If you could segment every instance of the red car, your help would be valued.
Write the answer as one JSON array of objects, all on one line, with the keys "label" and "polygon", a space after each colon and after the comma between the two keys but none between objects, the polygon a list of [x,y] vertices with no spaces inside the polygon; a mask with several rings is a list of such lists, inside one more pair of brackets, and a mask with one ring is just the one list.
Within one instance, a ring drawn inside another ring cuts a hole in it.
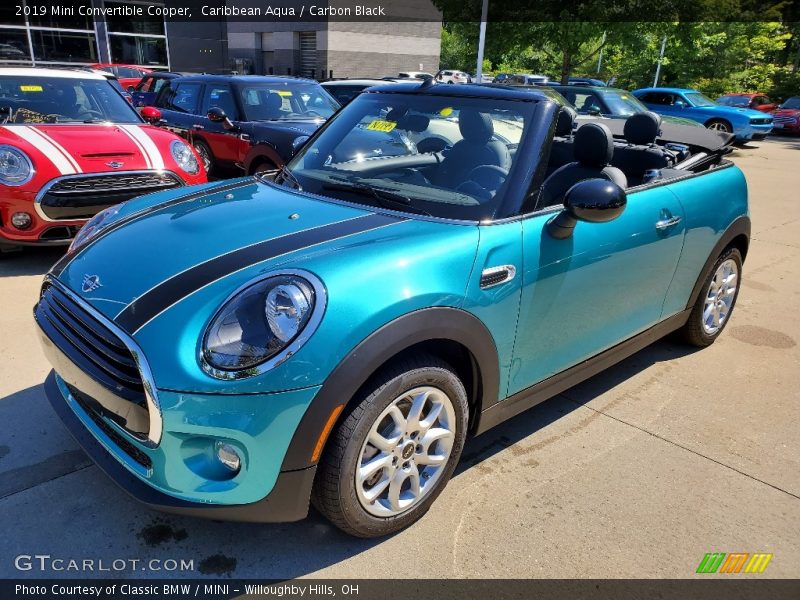
[{"label": "red car", "polygon": [[789,98],[785,101],[772,112],[774,120],[774,132],[783,132],[796,134],[800,134],[800,96],[795,96]]},{"label": "red car", "polygon": [[759,93],[732,93],[717,98],[716,102],[723,105],[741,108],[748,108],[765,112],[770,112],[777,108],[777,104],[771,100],[765,94]]},{"label": "red car", "polygon": [[125,90],[129,92],[134,91],[129,88],[135,88],[146,74],[154,72],[150,69],[134,65],[99,63],[90,66],[93,68],[105,71],[114,75]]},{"label": "red car", "polygon": [[206,182],[206,173],[194,150],[177,136],[163,129],[145,123],[133,107],[103,75],[89,72],[32,68],[0,68],[0,250],[17,246],[68,243],[86,220],[107,207],[149,192]]}]

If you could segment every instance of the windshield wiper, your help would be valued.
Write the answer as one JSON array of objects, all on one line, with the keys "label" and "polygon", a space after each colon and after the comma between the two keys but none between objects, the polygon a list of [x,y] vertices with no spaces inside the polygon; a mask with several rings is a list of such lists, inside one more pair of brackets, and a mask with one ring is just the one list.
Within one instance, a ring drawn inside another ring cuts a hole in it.
[{"label": "windshield wiper", "polygon": [[352,192],[364,196],[372,197],[376,201],[378,205],[384,208],[405,210],[428,216],[434,216],[425,210],[412,204],[412,200],[406,196],[396,192],[382,188],[377,188],[366,184],[343,180],[343,183],[328,183],[321,186],[323,190],[334,190]]},{"label": "windshield wiper", "polygon": [[[282,184],[287,180],[293,184],[298,191],[304,191],[299,181],[296,177],[288,168],[285,164],[278,170],[278,173],[274,181],[276,183]],[[263,178],[256,173],[256,177],[260,180]],[[278,175],[281,177],[281,181],[279,183],[277,180]]]}]

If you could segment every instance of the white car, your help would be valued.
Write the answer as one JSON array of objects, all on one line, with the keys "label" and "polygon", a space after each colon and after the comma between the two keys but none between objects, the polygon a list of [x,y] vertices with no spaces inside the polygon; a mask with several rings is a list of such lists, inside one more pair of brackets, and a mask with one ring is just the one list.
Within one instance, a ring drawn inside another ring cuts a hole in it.
[{"label": "white car", "polygon": [[470,76],[466,73],[462,71],[452,70],[441,70],[436,74],[435,79],[438,83],[458,84],[469,83],[470,81]]},{"label": "white car", "polygon": [[410,71],[408,72],[402,72],[398,73],[398,78],[405,79],[409,78],[416,79],[424,80],[434,78],[430,73],[419,71]]}]

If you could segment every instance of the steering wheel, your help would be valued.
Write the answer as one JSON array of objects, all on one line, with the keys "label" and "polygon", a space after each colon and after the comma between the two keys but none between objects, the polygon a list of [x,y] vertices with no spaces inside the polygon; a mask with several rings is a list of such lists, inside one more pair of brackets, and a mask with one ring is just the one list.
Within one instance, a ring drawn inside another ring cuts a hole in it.
[{"label": "steering wheel", "polygon": [[476,183],[485,189],[495,191],[504,183],[508,175],[508,170],[495,165],[479,165],[471,170],[466,179]]}]

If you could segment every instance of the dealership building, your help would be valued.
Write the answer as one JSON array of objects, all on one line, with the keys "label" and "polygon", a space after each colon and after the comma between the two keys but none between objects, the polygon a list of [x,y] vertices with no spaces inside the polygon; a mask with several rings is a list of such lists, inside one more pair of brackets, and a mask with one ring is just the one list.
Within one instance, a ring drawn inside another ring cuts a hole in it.
[{"label": "dealership building", "polygon": [[[435,72],[439,68],[441,17],[429,0],[410,0],[401,7],[411,16],[425,15],[425,21],[381,21],[380,17],[365,18],[348,11],[347,2],[336,2],[336,11],[331,9],[332,2],[325,3],[312,19],[297,19],[299,3],[287,0],[270,5],[285,7],[284,16],[265,14],[261,0],[219,0],[215,15],[201,16],[201,5],[194,6],[191,21],[164,19],[162,8],[187,6],[186,0],[140,1],[88,0],[69,5],[58,14],[53,14],[53,5],[48,5],[48,14],[38,13],[34,2],[29,1],[25,15],[11,2],[0,2],[0,64],[47,66],[82,65],[97,63],[122,63],[178,71],[223,73],[233,71],[244,73],[306,76],[320,79],[332,77],[379,77],[412,70]],[[242,6],[263,11],[261,15],[242,16]]]}]

